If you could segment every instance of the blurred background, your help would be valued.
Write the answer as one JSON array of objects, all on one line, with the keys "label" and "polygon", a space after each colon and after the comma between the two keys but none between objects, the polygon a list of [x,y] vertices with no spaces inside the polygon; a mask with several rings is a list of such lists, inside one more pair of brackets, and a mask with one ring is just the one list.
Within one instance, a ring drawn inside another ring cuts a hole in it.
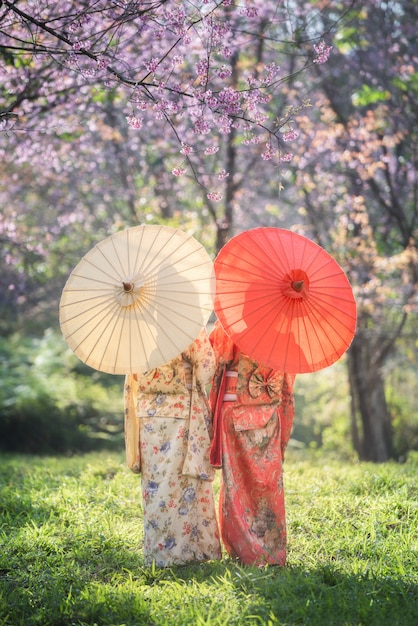
[{"label": "blurred background", "polygon": [[[338,363],[320,372],[296,377],[296,418],[292,441],[295,446],[332,450],[345,457],[375,462],[404,461],[411,452],[418,451],[418,344],[417,161],[418,81],[417,6],[415,2],[324,2],[316,0],[279,9],[276,2],[252,3],[260,9],[253,15],[224,14],[237,38],[226,56],[215,47],[207,54],[217,78],[237,93],[247,93],[253,80],[265,85],[256,92],[267,96],[261,106],[273,124],[265,137],[226,121],[235,119],[229,108],[210,135],[191,133],[191,123],[172,103],[159,118],[139,99],[131,81],[94,74],[89,66],[106,34],[106,54],[124,26],[123,62],[132,69],[144,53],[142,32],[132,3],[108,3],[116,13],[102,31],[92,29],[101,12],[89,15],[88,3],[81,2],[78,16],[50,1],[38,3],[39,13],[17,15],[6,2],[1,4],[0,53],[0,451],[66,454],[106,447],[123,449],[123,377],[102,374],[83,365],[64,344],[58,324],[59,298],[70,271],[95,243],[119,230],[142,223],[165,224],[189,231],[205,246],[213,259],[226,240],[240,231],[259,226],[289,228],[312,239],[325,248],[345,270],[354,290],[358,308],[358,328],[351,348]],[[181,58],[183,76],[193,76],[198,57]],[[68,52],[69,33],[77,34],[79,45]],[[252,32],[247,46],[239,45],[240,38]],[[193,136],[193,150],[185,138]],[[277,73],[267,78],[274,64]],[[18,6],[29,11],[30,2]]]}]

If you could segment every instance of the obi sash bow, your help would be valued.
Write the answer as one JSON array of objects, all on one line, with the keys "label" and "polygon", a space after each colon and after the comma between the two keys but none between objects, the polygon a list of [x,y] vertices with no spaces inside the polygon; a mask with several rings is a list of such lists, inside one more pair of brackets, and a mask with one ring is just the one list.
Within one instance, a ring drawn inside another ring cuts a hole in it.
[{"label": "obi sash bow", "polygon": [[267,372],[259,367],[252,373],[248,383],[248,390],[251,397],[255,399],[265,393],[269,396],[270,399],[279,398],[283,387],[284,376],[283,373],[275,371]]}]

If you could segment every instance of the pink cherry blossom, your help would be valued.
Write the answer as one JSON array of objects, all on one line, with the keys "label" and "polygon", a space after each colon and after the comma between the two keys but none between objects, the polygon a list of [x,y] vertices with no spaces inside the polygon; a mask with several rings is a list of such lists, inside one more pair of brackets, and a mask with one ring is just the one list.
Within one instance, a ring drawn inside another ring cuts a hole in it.
[{"label": "pink cherry blossom", "polygon": [[136,129],[141,129],[143,125],[143,118],[133,115],[127,116],[127,121],[130,126]]},{"label": "pink cherry blossom", "polygon": [[215,202],[219,202],[221,201],[223,197],[221,193],[217,191],[212,191],[207,194],[207,198],[212,201]]},{"label": "pink cherry blossom", "polygon": [[323,64],[327,62],[330,53],[332,49],[332,46],[327,46],[323,40],[318,44],[314,44],[313,47],[317,56],[314,58],[313,62],[317,64]]}]

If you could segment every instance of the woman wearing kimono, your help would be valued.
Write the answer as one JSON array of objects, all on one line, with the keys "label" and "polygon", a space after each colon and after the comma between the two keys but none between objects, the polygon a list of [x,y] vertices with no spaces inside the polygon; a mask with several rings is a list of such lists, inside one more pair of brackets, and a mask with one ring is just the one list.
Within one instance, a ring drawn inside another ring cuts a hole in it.
[{"label": "woman wearing kimono", "polygon": [[127,376],[125,382],[125,436],[127,463],[131,470],[142,475],[142,498],[144,518],[144,563],[166,566],[194,561],[202,561],[221,558],[221,551],[212,486],[214,471],[209,460],[209,454],[212,431],[211,415],[205,387],[212,379],[217,364],[205,330],[199,336],[186,351],[167,364],[144,373]]},{"label": "woman wearing kimono", "polygon": [[210,399],[214,414],[215,433],[211,453],[211,462],[216,467],[222,467],[222,474],[219,513],[221,536],[228,553],[245,564],[261,566],[267,564],[284,565],[286,558],[286,529],[282,466],[285,450],[290,437],[294,414],[294,398],[292,389],[295,377],[263,366],[242,353],[225,332],[218,321],[209,337],[219,363],[211,390]]}]

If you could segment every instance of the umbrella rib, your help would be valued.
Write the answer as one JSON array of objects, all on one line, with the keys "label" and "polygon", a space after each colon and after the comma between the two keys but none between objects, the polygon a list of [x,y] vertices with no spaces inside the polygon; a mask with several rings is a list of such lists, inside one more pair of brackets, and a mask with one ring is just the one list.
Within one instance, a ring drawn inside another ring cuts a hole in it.
[{"label": "umbrella rib", "polygon": [[[160,293],[158,297],[158,302],[161,303],[167,303],[176,305],[178,303],[178,299],[176,298],[171,298],[168,294],[166,295]],[[193,308],[198,310],[202,309],[202,304],[200,301],[195,303],[193,302],[184,303],[184,306],[187,306],[189,308]],[[210,310],[213,310],[212,304],[210,304]],[[210,296],[209,292],[208,294],[201,294],[201,296],[205,295]],[[162,311],[159,315],[163,315]],[[185,295],[187,295],[187,292],[185,292]]]},{"label": "umbrella rib", "polygon": [[[343,317],[341,310],[331,305],[328,306],[318,306],[317,302],[313,303],[310,303],[310,310],[315,313],[317,319],[323,319],[324,316],[321,315],[321,310],[328,314],[326,317],[330,317],[338,322],[339,325],[344,326],[347,330],[351,330],[353,326],[346,324],[345,320],[355,322],[356,318],[350,315],[346,314]],[[335,309],[335,313],[331,310],[331,306]],[[327,325],[331,326],[330,321]],[[332,329],[336,332],[334,328]]]},{"label": "umbrella rib", "polygon": [[[327,280],[331,280],[336,277],[341,279],[341,275],[337,272],[335,266],[336,262],[330,255],[326,263],[322,262],[321,266],[309,273],[308,272],[310,265],[305,269],[309,276],[311,286],[315,286],[318,282],[323,280],[325,275]],[[325,270],[329,267],[334,270],[333,273],[327,274],[326,275]],[[321,255],[321,250],[320,250],[312,261],[316,260],[316,257]],[[321,273],[319,277],[317,277],[317,273]]]},{"label": "umbrella rib", "polygon": [[[114,267],[112,267],[117,275],[117,276],[106,271],[99,265],[97,265],[88,258],[84,257],[83,261],[103,274],[109,278],[113,281],[118,280],[120,281],[123,275],[117,274],[117,269]],[[92,280],[95,282],[101,282],[104,284],[110,284],[114,285],[114,282],[110,283],[106,283],[105,281],[101,281],[94,277],[90,278],[90,277],[77,274],[75,269],[72,275],[73,276],[81,278],[88,280]],[[107,261],[107,259],[100,248],[100,247],[96,246],[95,249],[101,254],[103,258]]]},{"label": "umbrella rib", "polygon": [[[333,303],[337,301],[340,303],[343,303],[355,307],[355,302],[353,297],[342,297],[341,294],[337,294],[334,290],[332,293],[332,301],[329,300],[329,293],[315,291],[310,293],[308,300],[312,306],[321,305],[324,310],[329,310],[334,309],[336,312],[335,318],[339,320],[344,311]],[[339,289],[338,287],[335,289]]]},{"label": "umbrella rib", "polygon": [[[160,317],[166,320],[171,324],[169,325],[174,325],[177,329],[183,331],[181,332],[185,332],[185,329],[176,323],[173,324],[173,322],[172,317],[171,319],[169,315],[167,315],[162,311],[160,311],[159,314]],[[196,324],[196,318],[187,316],[184,313],[183,318],[183,319],[194,324]],[[197,310],[201,310],[203,309],[199,306],[195,305],[189,305],[193,308]],[[204,324],[202,322],[202,328]],[[193,336],[192,340],[195,338]],[[169,340],[173,343],[171,339]]]},{"label": "umbrella rib", "polygon": [[[185,284],[185,283],[191,285],[197,285],[200,283],[206,283],[210,282],[210,280],[207,275],[203,277],[199,277],[195,278],[194,277],[190,280],[184,281],[186,280],[180,280],[176,281],[174,280],[170,280],[167,284],[171,287],[179,285],[181,286]],[[160,286],[165,286],[165,282],[160,280],[159,283]],[[192,268],[190,269],[194,269],[196,268]]]},{"label": "umbrella rib", "polygon": [[[335,308],[341,313],[341,311],[336,306],[329,302],[328,304],[329,294],[325,293],[321,293],[316,291],[313,295],[315,301],[322,302],[326,302],[328,306],[332,306]],[[354,298],[344,297],[340,296],[335,290],[332,295],[334,301],[337,301],[341,303],[345,303],[351,305],[354,303]],[[324,306],[325,308],[325,303]]]},{"label": "umbrella rib", "polygon": [[[194,263],[188,267],[183,269],[182,275],[187,273],[191,271],[195,271],[201,268],[205,269],[208,265],[212,270],[210,259],[202,259],[201,263]],[[188,259],[188,257],[192,257],[194,255],[191,253],[189,253],[180,259],[176,258],[176,263],[181,262]],[[177,272],[173,271],[175,272],[169,273],[165,273],[164,278],[170,279],[174,276],[177,276]],[[170,280],[170,284],[175,284],[175,281]],[[199,280],[206,280],[208,279],[203,277]],[[170,266],[166,269],[172,269]],[[192,282],[196,282],[194,278]]]},{"label": "umbrella rib", "polygon": [[[185,327],[177,324],[174,324],[172,318],[155,306],[151,307],[147,307],[149,308],[143,307],[141,311],[143,317],[143,321],[150,327],[150,322],[155,322],[155,316],[157,313],[160,321],[161,319],[167,321],[171,327],[174,326],[182,335],[185,334]],[[163,326],[159,320],[158,328],[160,336],[163,336],[167,340],[173,348],[178,349],[170,334],[166,333]],[[160,342],[155,341],[155,345],[154,348],[161,357],[163,363],[169,361],[171,357],[161,350]],[[184,315],[183,314],[183,320],[196,326],[196,318]],[[139,319],[136,317],[138,329],[142,344],[143,351],[144,355],[146,353],[143,338],[139,326]],[[203,311],[202,306],[191,304],[190,306],[198,311]],[[178,304],[178,300],[165,299],[165,301],[175,305]],[[158,299],[159,306],[164,300],[160,295]],[[190,334],[190,343],[196,338]],[[202,317],[201,329],[204,325],[204,322]],[[148,370],[149,368],[149,359],[147,359],[148,363]]]},{"label": "umbrella rib", "polygon": [[[315,308],[311,306],[310,308],[312,317],[313,316],[316,323],[312,323],[312,327],[322,352],[322,357],[323,357],[321,361],[317,358],[316,363],[326,361],[329,364],[330,359],[325,352],[325,348],[320,340],[317,328],[320,324],[319,323],[320,317],[316,314],[317,312]],[[331,340],[327,333],[327,338],[335,353],[339,350],[337,348]],[[309,347],[310,351],[311,361],[313,361],[313,352],[311,346],[311,342],[309,342]],[[304,322],[305,330],[307,330],[306,324]],[[308,335],[307,331],[306,333],[307,337]]]},{"label": "umbrella rib", "polygon": [[130,277],[133,272],[131,264],[131,249],[129,243],[130,233],[129,229],[126,229],[126,246],[127,256],[128,274]]},{"label": "umbrella rib", "polygon": [[[139,237],[139,241],[136,247],[136,253],[135,260],[133,264],[133,268],[137,268],[139,263],[138,261],[142,247],[142,243],[144,238],[145,226],[143,226],[138,228],[135,232],[136,233],[132,233],[133,238],[135,234],[138,233]],[[141,270],[143,269],[141,265]]]},{"label": "umbrella rib", "polygon": [[[74,351],[78,349],[88,336],[90,334],[97,329],[98,325],[104,321],[108,315],[109,309],[108,308],[105,310],[103,309],[97,313],[97,317],[101,313],[106,313],[99,320],[95,326],[91,329],[87,335],[84,335],[82,339],[77,341],[78,343]],[[85,326],[91,322],[91,320],[86,320],[85,322],[68,334],[64,334],[64,338],[67,340],[72,338],[75,334],[80,332]],[[79,316],[73,316],[75,317],[69,318],[69,322],[75,319]]]},{"label": "umbrella rib", "polygon": [[[95,283],[99,282],[106,286],[106,288],[102,287],[96,287],[98,288],[90,287],[76,287],[66,286],[66,293],[72,293],[79,292],[83,293],[100,292],[109,292],[114,289],[115,285],[103,281],[99,281],[95,280]],[[74,276],[85,279],[85,277],[76,275],[74,273]]]},{"label": "umbrella rib", "polygon": [[[148,245],[145,251],[145,255],[142,261],[141,267],[143,274],[149,276],[152,267],[152,274],[155,275],[163,263],[166,263],[167,259],[166,257],[160,254],[164,248],[172,239],[176,234],[176,229],[168,231],[166,229],[163,225],[159,225],[152,240]],[[169,237],[162,242],[158,242],[158,239],[162,233],[165,233],[169,231]],[[156,259],[160,259],[159,263],[156,266],[154,263]],[[153,252],[153,257],[149,261],[150,253]],[[155,249],[153,248],[158,244],[159,248]]]},{"label": "umbrella rib", "polygon": [[[318,328],[322,328],[325,333],[324,318],[328,326],[332,328],[334,334],[344,343],[344,337],[332,325],[325,316],[320,315],[320,309],[313,303],[309,301],[305,301],[304,306],[310,310],[310,316],[300,315],[295,315],[295,321],[299,329],[301,325],[303,325],[308,346],[310,360],[313,364],[324,361],[331,365],[329,356],[328,357],[321,339],[318,333]],[[314,352],[310,338],[310,330],[316,334],[317,344],[321,350],[322,354],[322,359],[314,358]],[[341,319],[341,315],[339,316],[331,314],[334,319],[348,331],[352,331],[352,326],[347,324]],[[328,334],[326,333],[327,338],[329,343],[332,347],[334,353],[338,353],[340,347],[337,343],[332,341]],[[312,322],[309,330],[305,320],[307,316]],[[324,309],[326,313],[330,313],[329,309]],[[297,334],[301,337],[300,329]],[[268,356],[271,357],[273,348]],[[289,336],[288,343],[290,338]]]},{"label": "umbrella rib", "polygon": [[[92,334],[104,320],[108,317],[109,313],[109,309],[106,311],[106,315],[99,319],[96,324],[89,332],[89,334]],[[89,322],[85,322],[75,331],[69,335],[64,337],[66,340],[72,336],[74,332],[78,332]],[[78,345],[74,349],[74,351],[78,350],[88,335],[86,335],[83,339],[79,341]],[[100,336],[96,343],[91,350],[87,357],[87,360],[91,354],[98,342],[100,338]],[[102,332],[108,328],[110,321],[104,327]]]},{"label": "umbrella rib", "polygon": [[[254,296],[255,291],[251,291],[253,297],[249,297],[245,299],[245,304],[247,305],[253,303],[259,303],[258,309],[267,306],[272,306],[272,304],[276,302],[280,302],[280,296],[279,294],[272,298],[271,295],[266,296],[262,299],[264,300],[263,304],[260,303],[260,298],[256,295]],[[223,310],[235,309],[237,305],[236,306],[236,302],[232,302],[232,304],[228,305],[224,304],[222,307]],[[234,295],[236,292],[227,292]],[[264,290],[260,290],[263,294],[264,294]],[[221,294],[226,296],[226,293]],[[242,305],[244,306],[244,299]]]},{"label": "umbrella rib", "polygon": [[[243,273],[242,277],[243,283],[245,280],[245,276],[252,275],[259,279],[260,279],[259,269],[252,259],[248,259],[237,253],[236,255],[232,250],[228,255],[232,259],[224,266],[228,268],[232,267],[235,273],[240,268]],[[266,283],[269,278],[276,278],[276,275],[272,269],[272,265],[265,265],[264,270],[265,274],[263,278]],[[229,278],[228,273],[225,279],[218,275],[218,279],[225,280],[229,283]],[[241,269],[242,261],[243,258],[245,258],[246,263],[245,265],[245,269]],[[233,259],[236,259],[236,264],[233,263]],[[265,260],[265,257],[262,259],[260,258],[261,262]],[[242,251],[246,248],[241,247]],[[256,271],[251,271],[254,269]],[[215,262],[216,265],[216,259]]]},{"label": "umbrella rib", "polygon": [[[163,278],[169,278],[177,275],[177,271],[173,270],[173,265],[181,264],[189,258],[195,259],[197,253],[202,251],[194,249],[183,251],[184,246],[188,245],[193,238],[192,236],[185,240],[182,236],[176,247],[175,254],[171,253],[170,258],[174,261],[167,266],[167,257],[162,257],[159,263],[153,267],[153,273],[156,274],[162,268],[166,267],[168,271]],[[192,270],[194,271],[200,267],[205,267],[210,261],[210,257],[204,258],[202,253],[202,262],[200,263],[193,262],[193,264],[183,270],[183,272]],[[162,243],[159,252],[174,238],[178,235],[178,230],[170,235],[169,239]],[[180,255],[182,252],[183,256]]]},{"label": "umbrella rib", "polygon": [[[321,349],[322,353],[322,359],[316,358],[316,363],[321,363],[325,362],[329,365],[332,365],[331,357],[328,357],[323,344],[318,334],[318,328],[321,327],[325,332],[325,329],[322,316],[321,316],[317,307],[313,305],[309,305],[310,313],[310,319],[314,318],[312,325],[312,329],[317,339],[317,342]],[[336,343],[332,341],[327,332],[326,335],[329,343],[332,347],[335,355],[339,352],[339,347]],[[311,359],[313,363],[313,353],[311,345],[313,345],[309,341],[309,336],[308,329],[304,321],[304,316],[303,318],[303,322],[308,339]],[[327,320],[328,326],[332,328],[334,333],[343,341],[343,337],[337,332]],[[334,319],[338,319],[339,323],[342,320],[333,315]],[[350,330],[349,326],[345,326],[346,330]]]},{"label": "umbrella rib", "polygon": [[[159,225],[151,241],[143,248],[141,248],[146,226],[142,227],[139,245],[137,245],[137,254],[135,260],[134,267],[138,266],[139,251],[144,250],[144,256],[141,263],[141,272],[148,277],[156,275],[161,267],[167,262],[167,257],[160,254],[164,248],[172,239],[178,235],[178,229],[174,229],[161,225]],[[168,233],[169,237],[160,242],[158,240],[161,235],[164,235]],[[187,242],[183,239],[176,248],[176,251]],[[159,259],[158,265],[154,263],[156,259]],[[157,244],[159,245],[158,249],[153,248]],[[149,259],[152,252],[153,256]],[[184,233],[180,231],[183,237]],[[174,261],[177,262],[177,257]]]},{"label": "umbrella rib", "polygon": [[[164,319],[168,321],[170,326],[173,326],[183,334],[185,333],[185,329],[172,321],[169,316],[164,313],[165,312],[160,312],[160,316]],[[172,341],[171,336],[167,334],[162,325],[161,324],[160,329],[165,338],[169,340],[171,344],[175,347],[177,345]],[[184,320],[192,323],[192,325],[196,325],[196,320],[192,318],[184,316]],[[165,360],[164,363],[168,360],[157,344],[157,348],[159,352]],[[189,332],[190,343],[195,339],[198,333],[194,336]],[[203,319],[201,327],[202,329],[204,325]]]},{"label": "umbrella rib", "polygon": [[[102,352],[101,359],[99,365],[99,369],[101,369],[105,355],[111,341],[112,335],[109,335],[108,338],[105,349]],[[119,336],[119,341],[117,345],[117,349],[115,359],[115,364],[118,362],[119,348],[120,348],[123,325],[121,325]],[[114,320],[113,332],[115,329],[117,324],[117,320],[115,314],[116,310],[115,309],[112,318],[109,320],[108,327],[113,318]],[[124,319],[126,319],[126,313],[128,309],[124,308]],[[114,374],[117,366],[115,365],[113,371]],[[97,342],[91,352],[94,350],[98,342]]]},{"label": "umbrella rib", "polygon": [[[259,306],[257,310],[252,313],[257,313],[257,325],[261,323],[269,314],[274,305],[274,302],[280,302],[279,296]],[[283,305],[277,308],[277,313],[281,313],[288,308],[287,306],[287,301],[283,301]],[[252,328],[247,325],[247,328],[241,333],[241,337],[246,335],[252,332]],[[265,309],[265,312],[261,317],[259,312]],[[223,308],[225,311],[228,307],[224,306]],[[234,306],[229,308],[235,308]],[[243,319],[249,319],[248,318]]]},{"label": "umbrella rib", "polygon": [[[284,337],[283,341],[287,342],[286,343],[286,347],[282,349],[286,355],[288,354],[291,336],[289,332],[286,333],[286,328],[284,333],[282,335],[280,332],[283,327],[284,323],[286,319],[286,314],[291,307],[289,302],[287,302],[287,306],[282,306],[282,313],[284,309],[285,316],[284,314],[283,318],[283,322],[275,337],[270,349],[268,357],[268,361],[270,361],[276,349],[281,349],[281,347],[276,348],[279,337]],[[283,371],[286,372],[286,360],[283,367]]]},{"label": "umbrella rib", "polygon": [[[280,246],[281,254],[277,254],[277,250],[274,248],[273,243],[268,236],[272,229],[268,228],[264,229],[260,227],[259,231],[263,236],[262,246],[255,237],[252,242],[251,254],[253,254],[253,245],[256,245],[261,254],[255,256],[262,261],[269,260],[264,266],[264,271],[268,270],[269,275],[277,278],[277,269],[283,274],[292,269],[295,269],[289,261],[287,261],[285,271],[282,266],[282,263],[288,259],[287,250],[282,239],[283,234],[287,235],[287,231],[283,231],[282,229],[274,229],[274,235],[280,235],[275,237],[274,242],[275,246]],[[244,252],[244,256],[247,249],[243,246],[241,246]],[[280,264],[278,265],[276,261],[280,257]],[[297,265],[293,258],[293,265]],[[291,239],[292,245],[293,250],[293,239]]]},{"label": "umbrella rib", "polygon": [[[115,329],[117,323],[116,314],[118,309],[114,308],[106,325],[103,329],[103,334],[109,328],[112,321],[114,321],[113,330]],[[112,333],[109,333],[107,341],[105,347],[101,353],[101,358],[99,362],[99,366],[97,369],[101,370],[104,357],[109,346],[112,337]],[[96,348],[100,341],[103,335],[101,337],[100,335],[90,351],[87,358],[90,358],[92,353]],[[115,373],[116,366],[113,369],[113,373]],[[115,363],[118,361],[115,359]],[[119,343],[120,345],[120,338]]]},{"label": "umbrella rib", "polygon": [[[123,277],[125,274],[124,268],[118,251],[115,244],[115,234],[111,236],[111,244],[113,248],[114,253],[119,264],[119,271],[115,266],[115,271],[117,271],[119,275],[119,276]],[[124,234],[128,232],[126,228],[123,232]],[[126,242],[126,247],[129,251],[129,247],[127,243]],[[127,274],[130,274],[129,268],[128,270]],[[126,241],[128,242],[128,240],[129,236],[128,236]]]},{"label": "umbrella rib", "polygon": [[[64,302],[66,301],[61,302],[60,308],[63,309],[69,307],[73,307],[81,304],[81,305],[85,303],[89,303],[95,300],[99,300],[105,303],[113,300],[112,296],[107,297],[106,300],[103,300],[105,294],[101,293],[101,294],[95,296],[72,301],[70,302]],[[95,308],[98,304],[94,304],[89,310]],[[87,310],[85,310],[79,314],[81,314]]]},{"label": "umbrella rib", "polygon": [[[171,358],[166,358],[166,355],[162,351],[160,345],[161,342],[157,342],[155,339],[155,349],[161,357],[162,363],[168,362]],[[167,338],[172,346],[177,349],[176,345],[173,341],[171,337],[164,331],[161,324],[159,324],[159,328],[160,334],[164,335],[165,338]],[[147,317],[153,321],[154,319],[148,310],[144,310],[144,320],[147,324],[148,322],[146,318]],[[165,319],[169,320],[169,318],[165,316],[162,312],[159,312],[159,317],[163,317]],[[150,369],[150,361],[147,357],[148,369]],[[182,331],[185,329],[181,329]],[[145,347],[144,352],[145,354]]]},{"label": "umbrella rib", "polygon": [[[71,322],[81,316],[83,316],[87,313],[92,311],[102,304],[103,306],[96,314],[109,310],[108,303],[112,302],[113,298],[109,298],[96,304],[73,315],[65,319],[65,323]],[[70,336],[76,332],[80,329],[91,320],[87,320],[87,321],[69,335]],[[73,303],[69,303],[62,306],[72,306]],[[73,304],[79,304],[78,303]]]},{"label": "umbrella rib", "polygon": [[[292,307],[297,306],[299,301],[291,300],[286,301],[278,312],[284,314],[282,316],[283,320],[282,324],[275,335],[273,343],[271,345],[266,362],[270,362],[276,350],[281,350],[286,355],[288,354],[290,346],[291,336],[293,334],[297,345],[301,348],[299,341],[301,336],[300,330],[297,334],[289,333],[289,324],[285,324],[287,319],[286,315],[291,311]],[[298,328],[302,320],[303,316],[298,315],[292,316],[296,321]],[[287,356],[283,366],[283,371],[287,372],[286,365]],[[299,370],[301,365],[301,355],[299,351]],[[310,357],[312,357],[312,350],[309,344],[309,349]],[[278,345],[278,340],[285,342],[283,345]],[[308,338],[308,333],[305,334]],[[283,328],[283,334],[281,332]]]},{"label": "umbrella rib", "polygon": [[[314,364],[315,360],[318,362],[318,358],[314,359],[314,353],[312,347],[312,343],[304,317],[298,318],[297,322],[299,337],[301,336],[300,328],[301,324],[305,330],[305,335],[307,339],[308,344],[309,358],[310,363]],[[323,358],[327,360],[325,355],[324,348],[319,340],[319,336],[318,335],[316,326],[313,323],[313,329],[321,349]],[[299,352],[299,366],[301,363],[301,355]]]},{"label": "umbrella rib", "polygon": [[[139,318],[135,316],[135,319],[137,327],[139,337],[141,342],[142,348],[142,353],[144,354],[147,361],[147,368],[145,369],[149,369],[149,360],[147,356],[146,357],[146,352],[144,340],[141,331]],[[130,349],[130,365],[131,371],[133,370],[132,357],[133,352],[132,351],[132,343],[131,339],[129,343]],[[131,325],[130,327],[130,332],[131,330]],[[132,333],[131,336],[132,338]]]},{"label": "umbrella rib", "polygon": [[[331,314],[339,321],[341,320],[342,311],[331,302],[330,302],[324,297],[320,297],[316,294],[313,296],[303,302],[309,302],[312,307],[319,308],[315,305],[321,304],[323,309]],[[249,297],[244,300],[246,304],[259,302],[260,299],[257,295],[257,290],[252,290],[253,297]],[[267,295],[268,299],[264,304],[259,306],[258,310],[267,306],[273,307],[274,302],[280,300],[280,298],[273,299]],[[230,305],[223,304],[222,308],[223,310],[236,309],[236,303],[234,302]],[[347,298],[336,298],[333,296],[337,300],[351,305],[352,300]],[[231,291],[229,292],[223,292],[222,296],[228,293],[233,294],[236,292]],[[331,309],[335,309],[335,315],[331,313]],[[260,289],[260,293],[264,293],[264,289]],[[354,319],[356,318],[350,315],[350,319]]]},{"label": "umbrella rib", "polygon": [[237,247],[242,251],[241,254],[235,253],[232,249],[228,254],[242,260],[243,258],[251,265],[258,266],[252,262],[251,257],[254,257],[259,260],[263,261],[266,257],[266,253],[265,248],[259,245],[258,241],[254,240],[251,243],[251,256],[247,257],[248,252],[248,248],[245,246],[238,240],[236,243]]},{"label": "umbrella rib", "polygon": [[[156,308],[153,306],[152,311],[148,308],[141,306],[137,303],[135,306],[135,310],[141,309],[142,319],[148,329],[155,323],[155,317],[154,319]],[[142,371],[146,371],[150,369],[150,363],[145,346],[143,335],[141,331],[140,324],[140,318],[137,316],[135,316],[138,332],[141,342],[142,348],[142,352],[145,358],[147,363],[147,367]],[[158,353],[161,357],[163,363],[169,360],[165,358],[159,347],[159,346],[154,336],[154,347]],[[132,350],[130,353],[130,366],[132,370]],[[130,347],[132,347],[132,341],[129,342]],[[176,345],[172,342],[173,348]],[[131,324],[130,326],[130,332],[131,330]]]},{"label": "umbrella rib", "polygon": [[[194,257],[197,253],[193,250],[189,251],[184,251],[183,256],[176,256],[175,261],[179,263],[189,259],[190,257]],[[193,262],[193,266],[192,267],[188,269],[192,269],[200,267],[202,265],[206,265],[208,262],[208,260],[202,257],[202,261],[201,263],[197,263]],[[186,244],[187,243],[189,243],[189,240],[181,242],[180,243],[176,250],[176,253],[179,253]]]},{"label": "umbrella rib", "polygon": [[[107,281],[96,277],[96,276],[92,277],[85,275],[77,273],[77,269],[74,270],[71,276],[73,278],[78,278],[83,280],[90,281],[94,284],[101,284],[114,287],[115,285],[115,281],[120,281],[122,277],[116,277],[105,271],[95,264],[90,261],[86,261],[89,265],[100,272],[106,276],[111,280]],[[69,285],[66,290],[87,290],[89,289],[94,290],[94,286],[93,288],[88,287],[75,289]]]},{"label": "umbrella rib", "polygon": [[[276,307],[277,318],[282,313],[283,321],[281,327],[277,329],[276,338],[270,349],[267,360],[269,361],[277,348],[277,341],[279,338],[281,330],[286,326],[285,322],[287,313],[290,309],[293,300],[282,302],[282,306]],[[317,313],[317,307],[307,301],[303,304],[309,307],[314,318],[313,331],[315,332],[322,354],[322,360],[327,360],[326,354],[318,335],[315,324],[322,325],[318,322],[323,318]],[[270,300],[257,308],[256,312],[257,316],[257,325],[262,325],[263,321],[268,317],[270,312],[274,307],[274,300]],[[296,316],[298,327],[301,323],[305,327],[311,361],[313,356],[312,343],[309,339],[308,327],[305,325],[304,316]],[[341,319],[341,315],[331,315],[335,319],[347,329],[351,331],[351,326],[344,323]],[[252,334],[252,329],[248,326],[240,335],[240,339]],[[335,353],[338,348],[328,337],[330,343]],[[343,341],[344,337],[333,328],[334,333]],[[234,306],[230,307],[224,306],[223,310],[230,308],[234,309]],[[262,309],[265,309],[265,313],[261,315]],[[289,345],[290,337],[288,337],[287,345]],[[276,298],[276,302],[279,302],[279,298]],[[329,313],[329,309],[325,310]],[[299,331],[299,336],[302,334]]]}]

